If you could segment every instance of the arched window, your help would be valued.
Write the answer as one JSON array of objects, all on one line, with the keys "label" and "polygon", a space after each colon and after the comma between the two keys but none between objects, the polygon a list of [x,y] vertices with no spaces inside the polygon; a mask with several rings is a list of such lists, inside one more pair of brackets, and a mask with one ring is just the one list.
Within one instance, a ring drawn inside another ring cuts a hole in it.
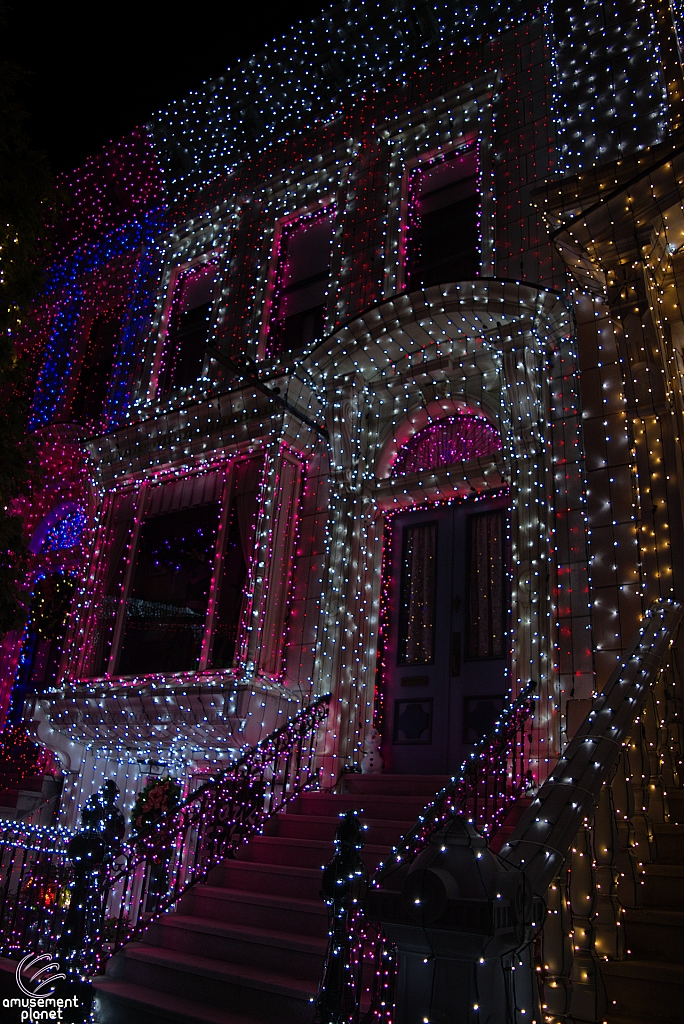
[{"label": "arched window", "polygon": [[414,435],[400,451],[393,465],[391,475],[395,477],[451,465],[455,463],[488,456],[502,449],[499,431],[483,416],[473,413],[463,412],[432,423]]}]

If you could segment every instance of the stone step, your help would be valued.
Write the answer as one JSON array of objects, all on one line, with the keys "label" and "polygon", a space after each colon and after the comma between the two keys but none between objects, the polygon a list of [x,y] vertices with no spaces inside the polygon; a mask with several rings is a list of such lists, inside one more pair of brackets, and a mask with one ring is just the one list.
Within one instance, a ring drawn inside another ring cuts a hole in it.
[{"label": "stone step", "polygon": [[98,1024],[173,1024],[274,1024],[273,1018],[258,1018],[252,1015],[247,1016],[208,1006],[203,1006],[187,996],[172,995],[143,986],[106,977],[96,977],[92,983],[95,990],[94,1016]]},{"label": "stone step", "polygon": [[428,803],[432,800],[434,794],[426,799],[414,796],[388,795],[376,793],[344,794],[309,792],[300,795],[289,805],[287,813],[329,817],[338,817],[348,810],[357,810],[360,817],[375,820],[381,819],[394,821],[399,820],[415,821]]},{"label": "stone step", "polygon": [[622,961],[602,961],[601,970],[607,994],[609,1011],[608,1018],[611,1022],[611,1007],[616,1016],[630,1017],[660,1024],[681,1024],[684,1001],[684,965],[661,962],[643,958],[630,957]]},{"label": "stone step", "polygon": [[677,789],[671,788],[667,790],[667,797],[670,814],[670,822],[684,824],[684,789]]},{"label": "stone step", "polygon": [[625,913],[625,926],[627,947],[636,958],[655,959],[684,963],[684,911],[680,910],[653,908],[627,909]]},{"label": "stone step", "polygon": [[[609,1011],[606,1024],[645,1024],[644,1018],[639,1018],[632,1016],[625,1016],[617,1014],[611,1011]],[[649,1024],[652,1019],[651,1017]]]},{"label": "stone step", "polygon": [[288,935],[327,937],[327,909],[322,900],[295,899],[290,897],[235,890],[198,883],[182,897],[179,908],[180,913],[194,917],[202,917],[228,924],[235,924],[282,932]]},{"label": "stone step", "polygon": [[356,794],[373,795],[380,791],[385,795],[400,796],[418,796],[424,799],[425,803],[431,802],[450,780],[450,776],[428,776],[385,774],[372,774],[348,773],[343,776],[342,787],[344,794]]},{"label": "stone step", "polygon": [[176,913],[166,915],[150,926],[143,939],[142,945],[189,953],[238,965],[256,966],[274,973],[317,982],[320,978],[327,947],[327,937],[291,935],[252,926],[229,924],[216,920]]},{"label": "stone step", "polygon": [[[320,868],[330,861],[334,853],[331,842],[320,840],[290,839],[277,836],[255,836],[241,853],[241,861]],[[387,854],[388,847],[368,844],[363,848],[362,859],[371,872]]]},{"label": "stone step", "polygon": [[[329,842],[331,851],[335,832],[341,820],[339,817],[328,817],[320,815],[294,814],[285,813],[277,817],[277,829],[272,834],[285,838],[319,839]],[[365,844],[392,846],[413,827],[414,820],[382,820],[372,819],[362,816],[360,820],[365,827],[364,836]]]},{"label": "stone step", "polygon": [[[319,898],[322,876],[320,867],[306,868],[238,859],[225,861],[212,870],[207,879],[208,885],[278,895],[286,894],[293,897],[313,900]],[[332,857],[332,844],[330,848]]]},{"label": "stone step", "polygon": [[665,824],[653,823],[653,834],[656,847],[656,861],[661,864],[684,864],[684,824]]},{"label": "stone step", "polygon": [[310,1024],[312,1013],[312,1001],[316,995],[317,983],[294,978],[248,965],[234,965],[192,954],[134,943],[130,943],[108,963],[106,976],[114,980],[143,986],[175,996],[184,997],[192,990],[194,1001],[201,1005],[221,1009],[229,1007],[232,1012],[246,1016],[280,1017],[295,1024]]},{"label": "stone step", "polygon": [[680,910],[684,909],[684,865],[652,863],[644,865],[643,872],[643,907],[661,907]]}]

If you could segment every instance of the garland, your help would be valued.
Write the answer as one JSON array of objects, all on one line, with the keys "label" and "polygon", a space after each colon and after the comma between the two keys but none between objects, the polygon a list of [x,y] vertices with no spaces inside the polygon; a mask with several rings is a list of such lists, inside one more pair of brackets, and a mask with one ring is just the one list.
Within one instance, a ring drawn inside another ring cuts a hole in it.
[{"label": "garland", "polygon": [[[151,778],[138,795],[131,815],[131,839],[135,842],[137,837],[159,822],[168,811],[170,817],[180,804],[181,789],[174,779],[168,778]],[[138,852],[158,855],[161,851],[168,833],[168,828],[158,829],[158,834],[153,841],[136,842]]]}]

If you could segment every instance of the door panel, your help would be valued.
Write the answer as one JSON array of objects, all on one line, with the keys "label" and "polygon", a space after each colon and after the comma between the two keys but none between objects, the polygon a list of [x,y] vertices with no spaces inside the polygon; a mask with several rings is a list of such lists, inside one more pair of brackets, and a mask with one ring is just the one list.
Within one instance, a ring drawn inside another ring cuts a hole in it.
[{"label": "door panel", "polygon": [[436,774],[455,773],[479,736],[485,734],[499,715],[507,692],[505,618],[507,607],[506,499],[431,508],[396,516],[393,520],[390,564],[388,632],[383,673],[386,712],[382,747],[386,772]]}]

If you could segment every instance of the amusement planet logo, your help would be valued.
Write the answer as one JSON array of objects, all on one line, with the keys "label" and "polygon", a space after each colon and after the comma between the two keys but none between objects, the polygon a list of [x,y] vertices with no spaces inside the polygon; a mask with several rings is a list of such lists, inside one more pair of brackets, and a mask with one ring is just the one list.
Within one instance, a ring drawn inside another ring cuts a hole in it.
[{"label": "amusement planet logo", "polygon": [[[66,978],[57,961],[53,960],[49,953],[30,954],[22,959],[16,968],[15,977],[18,988],[23,995],[19,998],[3,998],[2,1003],[3,1008],[18,1008],[20,1022],[63,1021],[68,1024],[68,1018],[64,1018],[64,1010],[78,1008],[79,1004],[78,996],[59,998],[54,995],[56,983]],[[3,1023],[7,1018],[3,1015]]]},{"label": "amusement planet logo", "polygon": [[[43,997],[53,995],[55,990],[54,984],[59,980],[67,978],[64,973],[58,973],[60,970],[58,962],[54,961],[48,952],[40,955],[30,954],[22,959],[17,966],[15,973],[16,983],[22,993],[27,997]],[[41,991],[48,985],[53,986],[46,992]],[[29,971],[35,967],[39,968],[29,976]],[[37,966],[44,961],[43,966]]]}]

